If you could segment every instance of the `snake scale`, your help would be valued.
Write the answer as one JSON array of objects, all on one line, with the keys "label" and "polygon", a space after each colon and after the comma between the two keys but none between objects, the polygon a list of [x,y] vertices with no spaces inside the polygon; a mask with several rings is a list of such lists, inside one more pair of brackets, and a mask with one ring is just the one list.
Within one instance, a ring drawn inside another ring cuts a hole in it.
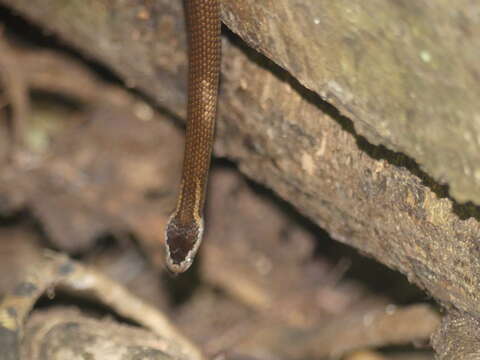
[{"label": "snake scale", "polygon": [[181,183],[176,207],[167,224],[165,232],[166,256],[167,268],[174,274],[182,273],[190,267],[201,243],[204,228],[203,213],[210,162],[213,145],[217,103],[221,52],[220,32],[221,28],[219,4],[219,0],[184,0],[185,8],[188,43],[188,97],[186,135]]}]

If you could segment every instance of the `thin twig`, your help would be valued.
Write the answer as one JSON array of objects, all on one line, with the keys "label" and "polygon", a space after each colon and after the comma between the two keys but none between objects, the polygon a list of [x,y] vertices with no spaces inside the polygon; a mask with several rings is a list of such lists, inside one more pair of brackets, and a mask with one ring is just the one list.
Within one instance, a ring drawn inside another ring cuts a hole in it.
[{"label": "thin twig", "polygon": [[[0,304],[0,346],[2,350],[0,354],[0,360],[17,360],[20,348],[23,324],[38,298],[44,293],[53,293],[54,288],[58,286],[77,292],[87,292],[122,316],[143,325],[164,338],[170,339],[180,351],[179,358],[193,360],[202,360],[203,356],[198,348],[182,335],[166,317],[154,308],[133,295],[125,288],[94,269],[73,261],[64,255],[48,251],[42,261],[29,269],[29,275],[10,293],[5,296]],[[2,353],[10,353],[6,358]]]}]

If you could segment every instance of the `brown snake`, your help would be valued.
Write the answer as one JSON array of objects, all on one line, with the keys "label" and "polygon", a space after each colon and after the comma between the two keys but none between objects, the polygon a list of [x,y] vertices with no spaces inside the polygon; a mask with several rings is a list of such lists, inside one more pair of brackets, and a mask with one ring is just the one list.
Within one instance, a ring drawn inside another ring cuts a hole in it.
[{"label": "brown snake", "polygon": [[213,144],[217,102],[221,52],[219,0],[185,0],[185,9],[188,39],[188,60],[189,58],[187,121],[183,168],[179,194],[175,211],[171,215],[165,231],[166,255],[166,263],[169,270],[176,274],[186,271],[192,263],[201,243],[204,228],[203,213],[208,175]]}]

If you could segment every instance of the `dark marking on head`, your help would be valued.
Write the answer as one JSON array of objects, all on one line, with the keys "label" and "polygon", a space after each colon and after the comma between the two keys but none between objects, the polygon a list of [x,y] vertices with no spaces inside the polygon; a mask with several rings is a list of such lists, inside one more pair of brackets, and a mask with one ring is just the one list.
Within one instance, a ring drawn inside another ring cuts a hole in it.
[{"label": "dark marking on head", "polygon": [[175,216],[172,216],[167,226],[165,235],[166,237],[166,248],[167,252],[166,260],[166,264],[169,271],[175,274],[183,273],[190,267],[201,243],[203,232],[203,221],[200,217],[200,222],[193,222],[185,223],[179,222]]},{"label": "dark marking on head", "polygon": [[194,247],[199,238],[200,230],[198,226],[194,223],[186,224],[179,224],[174,220],[168,224],[166,231],[167,237],[167,243],[170,253],[170,257],[174,264],[180,264],[185,261],[188,254]]}]

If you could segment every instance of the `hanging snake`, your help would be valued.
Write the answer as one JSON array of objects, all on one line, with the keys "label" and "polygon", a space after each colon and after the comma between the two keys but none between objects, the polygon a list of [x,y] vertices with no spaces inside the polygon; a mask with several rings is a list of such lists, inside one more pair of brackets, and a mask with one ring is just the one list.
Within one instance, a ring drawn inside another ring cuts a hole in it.
[{"label": "hanging snake", "polygon": [[188,42],[188,94],[186,135],[182,175],[176,207],[167,224],[165,232],[166,256],[166,266],[174,274],[182,273],[190,267],[201,243],[204,230],[203,210],[214,137],[220,67],[221,50],[220,35],[220,13],[218,0],[184,0]]}]

